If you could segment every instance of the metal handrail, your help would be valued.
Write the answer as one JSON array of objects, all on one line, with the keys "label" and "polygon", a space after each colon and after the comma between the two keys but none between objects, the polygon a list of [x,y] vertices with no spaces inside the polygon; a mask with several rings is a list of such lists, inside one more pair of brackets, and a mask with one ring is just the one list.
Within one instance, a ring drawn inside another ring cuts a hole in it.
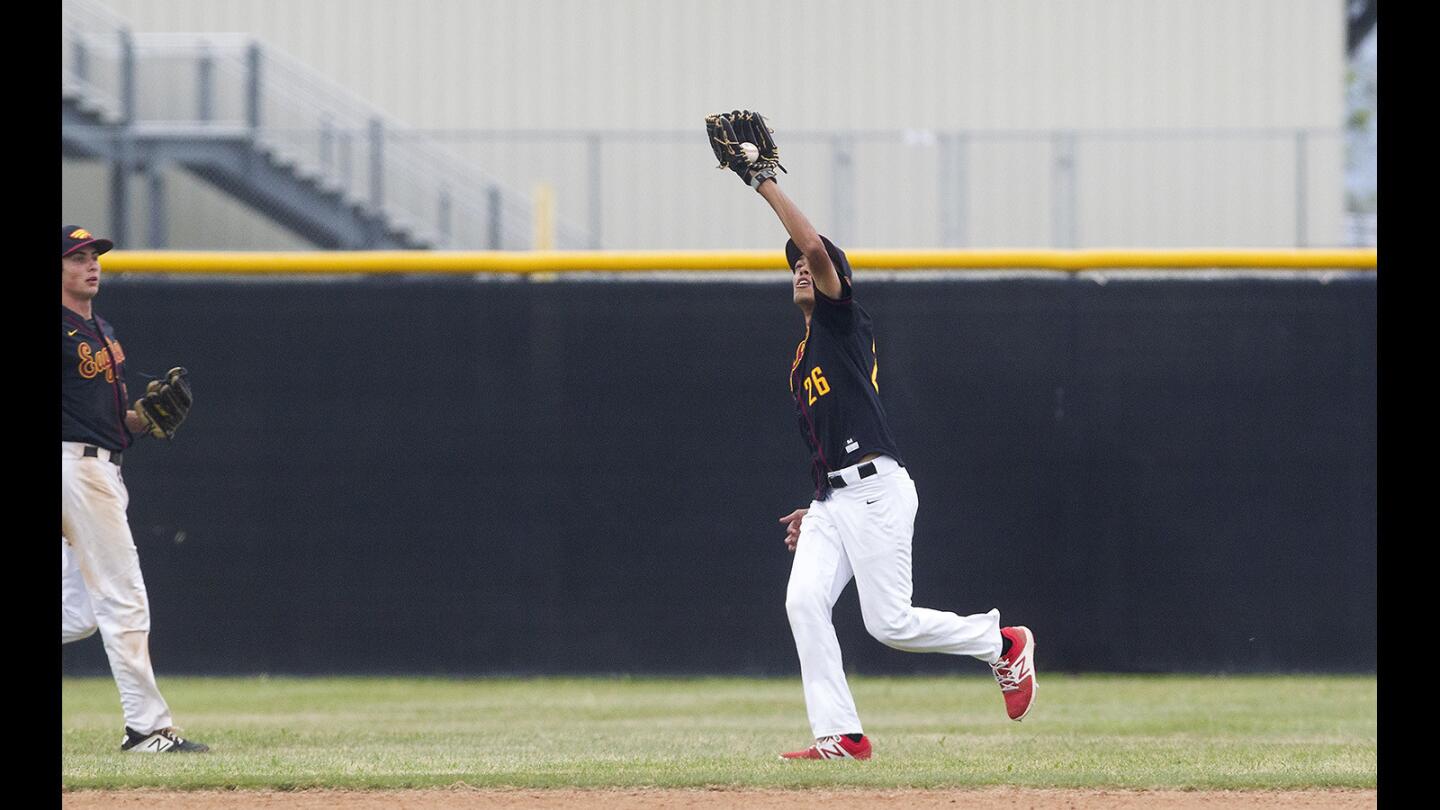
[{"label": "metal handrail", "polygon": [[[443,147],[439,142],[391,118],[359,96],[282,51],[245,34],[131,33],[125,20],[92,0],[65,0],[62,17],[62,91],[96,110],[107,126],[135,126],[152,137],[163,136],[168,126],[181,136],[198,126],[248,126],[255,146],[325,187],[340,192],[348,203],[375,211],[423,242],[443,249],[511,249],[531,247],[532,199]],[[196,65],[201,79],[193,100],[172,85],[178,69],[161,70],[167,92],[148,92],[144,74],[173,60]],[[564,221],[557,223],[557,243],[562,249],[593,246],[584,229]],[[244,99],[243,109],[215,110],[211,100],[225,90]],[[96,81],[99,76],[110,76],[116,87]],[[126,104],[127,88],[135,100]]]}]

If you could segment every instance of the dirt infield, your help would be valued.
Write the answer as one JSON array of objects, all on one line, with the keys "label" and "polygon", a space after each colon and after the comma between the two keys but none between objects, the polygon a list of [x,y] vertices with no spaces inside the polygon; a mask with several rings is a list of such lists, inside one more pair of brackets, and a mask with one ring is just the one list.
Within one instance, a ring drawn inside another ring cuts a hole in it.
[{"label": "dirt infield", "polygon": [[622,790],[482,790],[455,788],[436,790],[386,791],[112,791],[74,791],[63,794],[62,807],[77,810],[174,806],[195,810],[239,810],[245,808],[384,810],[449,810],[453,808],[559,808],[584,807],[588,810],[671,808],[794,808],[801,807],[962,808],[980,810],[1026,810],[1030,808],[1063,808],[1067,810],[1127,810],[1131,808],[1314,808],[1323,810],[1378,807],[1376,790],[1253,791],[1149,791],[1028,789],[840,791],[626,789]]}]

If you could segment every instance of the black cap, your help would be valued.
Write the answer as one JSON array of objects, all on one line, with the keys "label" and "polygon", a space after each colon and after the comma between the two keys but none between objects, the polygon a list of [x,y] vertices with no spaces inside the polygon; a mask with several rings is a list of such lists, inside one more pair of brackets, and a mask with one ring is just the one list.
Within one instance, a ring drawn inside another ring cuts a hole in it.
[{"label": "black cap", "polygon": [[[840,276],[848,280],[853,279],[853,275],[847,258],[844,252],[833,244],[827,237],[821,235],[820,238],[832,263]],[[793,273],[796,264],[802,254],[793,239],[788,239],[785,247],[785,251],[788,264]]]},{"label": "black cap", "polygon": [[62,258],[81,248],[93,246],[98,252],[102,254],[112,249],[114,245],[112,241],[108,239],[95,237],[88,230],[76,225],[64,225],[62,229]]}]

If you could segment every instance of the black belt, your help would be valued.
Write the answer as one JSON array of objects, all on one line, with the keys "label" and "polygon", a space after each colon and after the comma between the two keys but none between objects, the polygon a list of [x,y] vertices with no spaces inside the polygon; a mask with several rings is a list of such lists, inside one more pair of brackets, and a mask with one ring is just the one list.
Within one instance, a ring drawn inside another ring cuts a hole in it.
[{"label": "black belt", "polygon": [[[90,446],[86,445],[83,450],[83,456],[95,458],[99,458],[99,448],[95,446]],[[122,464],[122,452],[110,451],[109,460],[118,467]]]},{"label": "black belt", "polygon": [[[876,468],[873,462],[867,462],[860,465],[857,469],[860,478],[863,479],[877,474]],[[842,488],[847,485],[842,476],[838,473],[830,473],[827,477],[832,488]]]}]

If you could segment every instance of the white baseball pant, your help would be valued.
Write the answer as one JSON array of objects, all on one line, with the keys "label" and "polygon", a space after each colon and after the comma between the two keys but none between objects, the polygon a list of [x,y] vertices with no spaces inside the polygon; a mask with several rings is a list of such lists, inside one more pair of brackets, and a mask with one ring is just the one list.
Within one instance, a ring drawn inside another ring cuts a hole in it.
[{"label": "white baseball pant", "polygon": [[126,513],[128,494],[118,467],[109,460],[109,452],[100,448],[100,458],[83,456],[84,444],[62,441],[62,644],[88,637],[98,628],[120,695],[125,724],[136,731],[146,733],[173,725],[170,711],[156,684],[147,641],[150,627],[148,598]]},{"label": "white baseball pant", "polygon": [[807,712],[815,738],[863,731],[844,672],[840,648],[832,622],[832,608],[848,582],[854,577],[866,630],[887,646],[909,652],[935,652],[972,656],[990,664],[998,660],[1002,646],[998,610],[968,616],[912,606],[912,535],[918,500],[912,478],[894,459],[882,456],[872,460],[878,474],[860,479],[857,465],[839,471],[848,485],[834,490],[826,501],[813,501],[803,519],[787,589],[786,608],[799,655]]}]

